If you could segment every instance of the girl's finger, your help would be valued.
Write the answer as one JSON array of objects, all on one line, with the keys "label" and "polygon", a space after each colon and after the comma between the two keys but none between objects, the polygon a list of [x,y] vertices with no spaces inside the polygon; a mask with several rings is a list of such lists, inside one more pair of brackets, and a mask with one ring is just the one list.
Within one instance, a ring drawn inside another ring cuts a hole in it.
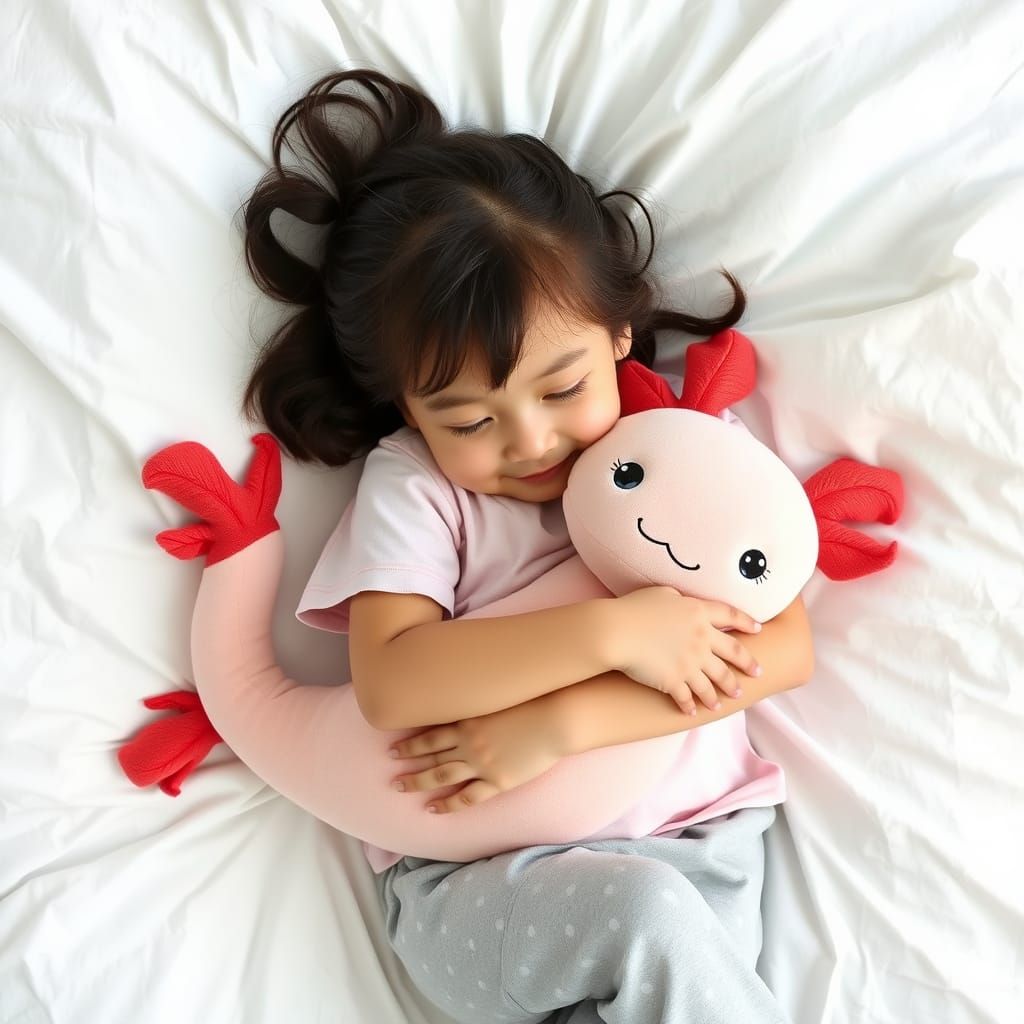
[{"label": "girl's finger", "polygon": [[708,675],[704,672],[699,672],[690,681],[690,688],[707,708],[714,710],[720,705],[718,694]]},{"label": "girl's finger", "polygon": [[397,777],[392,784],[394,788],[402,792],[420,792],[438,789],[477,778],[475,771],[464,761],[452,760],[420,772]]},{"label": "girl's finger", "polygon": [[684,684],[671,689],[670,694],[676,702],[682,712],[691,716],[696,714],[696,707],[690,691],[689,687]]},{"label": "girl's finger", "polygon": [[735,638],[724,635],[712,642],[712,650],[722,660],[731,664],[747,675],[752,676],[761,676],[761,668],[755,658],[745,646]]},{"label": "girl's finger", "polygon": [[743,694],[736,682],[735,676],[726,663],[716,658],[713,664],[705,667],[705,672],[720,692],[732,698],[737,698]]},{"label": "girl's finger", "polygon": [[476,780],[465,787],[457,793],[443,800],[435,800],[428,808],[433,813],[456,813],[483,802],[498,794],[499,790],[493,785],[482,780]]},{"label": "girl's finger", "polygon": [[394,758],[406,758],[441,752],[452,749],[458,744],[457,730],[452,725],[444,725],[432,729],[392,745],[389,751]]},{"label": "girl's finger", "polygon": [[761,631],[761,623],[746,613],[730,605],[720,602],[706,601],[710,615],[709,620],[713,626],[721,630],[738,630],[748,633],[757,633]]}]

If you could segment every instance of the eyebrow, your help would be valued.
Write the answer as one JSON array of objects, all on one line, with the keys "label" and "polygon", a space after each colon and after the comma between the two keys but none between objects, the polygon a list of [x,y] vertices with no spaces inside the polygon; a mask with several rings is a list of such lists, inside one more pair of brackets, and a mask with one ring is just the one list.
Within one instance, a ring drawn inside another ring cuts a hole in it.
[{"label": "eyebrow", "polygon": [[[481,400],[479,396],[470,396],[455,394],[446,395],[442,393],[425,399],[424,404],[428,409],[439,411],[445,410],[459,406],[472,404]],[[575,363],[587,353],[588,349],[584,348],[579,348],[568,351],[556,359],[539,375],[533,381],[538,381],[566,369]]]}]

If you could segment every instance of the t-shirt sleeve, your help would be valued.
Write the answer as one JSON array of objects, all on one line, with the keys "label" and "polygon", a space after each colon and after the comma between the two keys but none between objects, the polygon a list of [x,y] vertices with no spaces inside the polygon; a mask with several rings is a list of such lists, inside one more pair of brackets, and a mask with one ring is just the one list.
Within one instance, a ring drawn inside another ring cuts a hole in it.
[{"label": "t-shirt sleeve", "polygon": [[368,590],[425,595],[438,603],[449,617],[452,613],[460,570],[461,519],[449,485],[437,471],[405,447],[381,445],[367,456],[356,493],[329,539],[301,597],[296,616],[307,625],[335,632],[348,633],[350,599],[357,593]]}]

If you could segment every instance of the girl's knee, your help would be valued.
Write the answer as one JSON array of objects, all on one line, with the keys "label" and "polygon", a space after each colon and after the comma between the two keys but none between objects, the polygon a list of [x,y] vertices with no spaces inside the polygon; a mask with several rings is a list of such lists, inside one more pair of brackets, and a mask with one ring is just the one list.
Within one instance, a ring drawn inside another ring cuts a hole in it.
[{"label": "girl's knee", "polygon": [[715,917],[695,886],[674,867],[655,858],[591,852],[558,877],[547,878],[543,887],[535,886],[530,900],[521,902],[519,913],[531,905],[559,923],[570,943],[573,938],[596,948],[632,944],[640,936],[653,947],[669,947],[679,942],[680,936],[699,933],[701,928],[710,927]]},{"label": "girl's knee", "polygon": [[714,917],[707,903],[694,885],[682,874],[670,865],[654,858],[628,858],[631,862],[620,877],[629,877],[621,898],[621,909],[632,929],[670,941],[682,933],[691,934]]},{"label": "girl's knee", "polygon": [[511,998],[530,1012],[572,1001],[612,998],[625,987],[638,996],[672,986],[671,977],[693,959],[687,953],[706,944],[716,926],[714,916],[693,885],[673,867],[653,858],[592,852],[572,859],[533,882],[529,878],[515,905],[503,954],[503,974]]}]

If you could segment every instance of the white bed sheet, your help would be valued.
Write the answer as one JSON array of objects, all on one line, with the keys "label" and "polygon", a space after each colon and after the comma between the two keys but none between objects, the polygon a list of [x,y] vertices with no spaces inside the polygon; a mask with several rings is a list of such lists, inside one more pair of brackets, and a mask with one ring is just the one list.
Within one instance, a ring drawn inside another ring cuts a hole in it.
[{"label": "white bed sheet", "polygon": [[[0,9],[0,566],[0,1022],[442,1022],[410,985],[384,941],[371,876],[356,845],[278,798],[220,748],[176,800],[126,784],[114,751],[149,717],[138,700],[189,680],[188,624],[199,568],[166,558],[151,537],[182,517],[138,482],[143,459],[171,440],[201,439],[236,473],[250,451],[237,403],[254,345],[280,313],[257,299],[244,271],[234,211],[268,164],[270,130],[283,108],[321,74],[341,64],[371,65],[423,86],[453,121],[541,133],[598,183],[643,189],[661,226],[657,264],[669,301],[711,309],[721,292],[713,271],[721,264],[738,274],[751,295],[744,323],[760,354],[760,388],[737,411],[802,477],[841,453],[899,469],[909,491],[905,516],[893,529],[902,551],[893,570],[850,584],[814,579],[805,592],[818,646],[814,683],[750,714],[754,743],[787,768],[791,796],[770,838],[762,970],[797,1024],[1007,1023],[1020,1018],[1024,971],[1024,768],[1020,753],[1024,724],[1024,303],[1023,4],[1000,2],[564,3],[132,2],[8,0]],[[275,624],[283,663],[313,682],[344,678],[344,643],[293,621],[299,591],[356,480],[356,473],[286,465],[281,517],[289,550]],[[683,339],[668,339],[662,369],[673,370]]]}]

